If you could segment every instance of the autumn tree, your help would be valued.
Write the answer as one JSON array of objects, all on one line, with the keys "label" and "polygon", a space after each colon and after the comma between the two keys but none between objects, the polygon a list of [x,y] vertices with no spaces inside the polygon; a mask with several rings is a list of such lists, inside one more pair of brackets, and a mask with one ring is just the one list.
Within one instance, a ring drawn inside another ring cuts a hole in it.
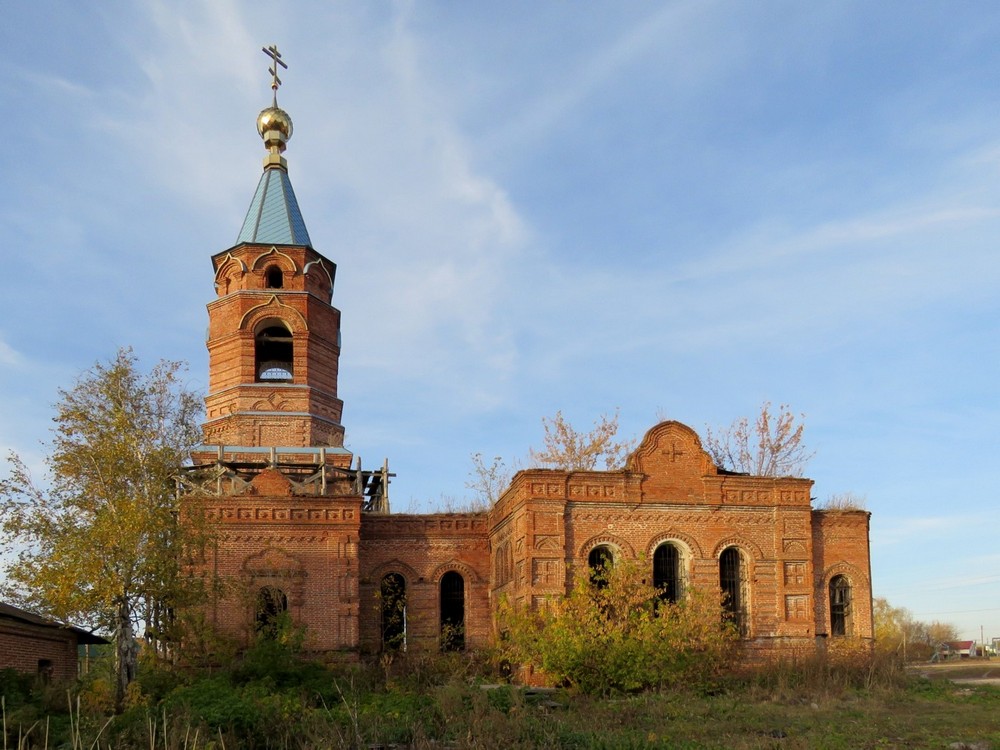
[{"label": "autumn tree", "polygon": [[573,471],[581,470],[586,471],[595,469],[600,462],[608,471],[624,467],[626,457],[636,444],[634,440],[616,441],[619,424],[617,410],[612,417],[601,415],[589,432],[578,432],[558,410],[552,418],[543,417],[542,422],[545,432],[542,450],[529,449],[529,460],[537,466]]},{"label": "autumn tree", "polygon": [[784,476],[802,476],[805,466],[814,454],[806,449],[803,439],[804,427],[802,414],[798,415],[798,421],[787,405],[781,404],[775,412],[770,402],[764,402],[753,424],[748,417],[739,418],[727,427],[714,430],[706,425],[704,447],[717,465],[726,469],[755,476],[779,477]]},{"label": "autumn tree", "polygon": [[7,567],[3,595],[60,620],[84,623],[112,634],[115,645],[116,701],[120,709],[126,688],[135,675],[138,649],[135,629],[144,624],[146,638],[155,640],[168,622],[168,613],[182,591],[191,592],[178,578],[178,547],[184,542],[176,525],[174,475],[197,440],[198,399],[180,382],[181,364],[163,361],[144,373],[130,349],[121,349],[113,360],[98,363],[81,375],[71,390],[59,390],[45,481],[37,484],[21,458],[11,454],[9,476],[0,482],[0,538],[19,553]]},{"label": "autumn tree", "polygon": [[496,456],[488,463],[481,452],[471,454],[472,468],[465,486],[475,492],[477,501],[474,505],[474,510],[487,509],[495,503],[510,484],[515,469],[508,466],[502,457]]},{"label": "autumn tree", "polygon": [[873,600],[873,614],[876,648],[883,653],[894,653],[906,660],[928,660],[941,643],[958,640],[958,631],[953,625],[936,621],[928,623],[919,620],[906,608],[893,606],[887,599],[879,597]]}]

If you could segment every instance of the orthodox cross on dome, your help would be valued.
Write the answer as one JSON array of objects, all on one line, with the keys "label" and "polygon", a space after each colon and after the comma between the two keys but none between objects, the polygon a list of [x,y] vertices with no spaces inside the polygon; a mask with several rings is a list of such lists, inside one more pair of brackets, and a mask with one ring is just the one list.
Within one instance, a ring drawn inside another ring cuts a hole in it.
[{"label": "orthodox cross on dome", "polygon": [[271,87],[273,91],[273,97],[274,105],[276,108],[276,93],[279,87],[282,83],[278,75],[278,67],[288,68],[287,64],[281,59],[281,54],[274,43],[269,47],[262,47],[263,52],[272,59],[273,63],[268,70],[272,77]]}]

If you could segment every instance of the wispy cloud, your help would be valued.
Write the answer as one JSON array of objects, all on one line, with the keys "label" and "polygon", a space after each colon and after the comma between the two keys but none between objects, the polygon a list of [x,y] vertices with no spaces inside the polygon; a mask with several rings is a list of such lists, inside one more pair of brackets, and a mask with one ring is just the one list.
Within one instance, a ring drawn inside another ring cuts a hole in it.
[{"label": "wispy cloud", "polygon": [[917,540],[924,539],[930,542],[949,532],[959,530],[975,522],[975,516],[943,515],[933,516],[902,518],[898,517],[887,519],[883,516],[876,518],[874,525],[877,531],[872,540],[873,547],[884,547],[897,545],[901,543],[912,543]]},{"label": "wispy cloud", "polygon": [[24,365],[25,359],[23,355],[12,347],[0,336],[0,366],[14,368]]},{"label": "wispy cloud", "polygon": [[44,73],[37,70],[26,70],[21,73],[31,84],[39,89],[48,91],[51,95],[55,95],[63,97],[67,96],[80,99],[91,99],[96,95],[93,88],[84,85],[78,81],[72,81],[64,77]]},{"label": "wispy cloud", "polygon": [[619,79],[652,55],[668,58],[666,82],[674,91],[705,85],[708,79],[727,68],[741,45],[737,38],[724,48],[701,44],[719,6],[713,2],[681,2],[670,3],[642,17],[603,47],[590,52],[562,74],[551,78],[548,85],[519,106],[494,134],[493,138],[507,143],[524,142],[553,133],[589,101],[620,83]]}]

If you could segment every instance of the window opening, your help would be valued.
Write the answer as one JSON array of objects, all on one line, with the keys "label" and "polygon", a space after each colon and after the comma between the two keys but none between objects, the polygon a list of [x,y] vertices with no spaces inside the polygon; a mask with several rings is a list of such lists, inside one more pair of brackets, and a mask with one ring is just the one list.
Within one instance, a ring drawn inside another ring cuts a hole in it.
[{"label": "window opening", "polygon": [[266,288],[277,289],[283,289],[283,272],[278,266],[270,266],[265,272],[265,280]]},{"label": "window opening", "polygon": [[406,583],[404,577],[397,573],[389,573],[382,578],[380,588],[381,610],[382,645],[383,650],[392,651],[404,651],[406,647]]},{"label": "window opening", "polygon": [[662,544],[655,550],[653,558],[653,585],[659,592],[660,600],[671,602],[677,602],[681,592],[680,571],[680,557],[678,549],[674,544]]},{"label": "window opening", "polygon": [[293,341],[292,334],[285,328],[281,326],[268,326],[259,332],[255,338],[255,358],[256,378],[257,382],[291,382],[293,378]]},{"label": "window opening", "polygon": [[256,631],[259,636],[267,640],[275,640],[279,633],[282,615],[287,611],[287,598],[283,591],[275,587],[265,586],[258,591],[255,617],[256,623]]},{"label": "window opening", "polygon": [[842,575],[837,575],[831,579],[829,587],[831,626],[831,636],[845,636],[851,634],[851,589],[849,581]]},{"label": "window opening", "polygon": [[447,571],[442,578],[440,585],[440,625],[441,647],[443,651],[454,651],[463,650],[465,646],[464,619],[464,579],[460,574],[454,571]]},{"label": "window opening", "polygon": [[37,673],[38,677],[42,683],[46,684],[50,683],[54,675],[54,666],[52,661],[48,659],[39,659],[37,663]]},{"label": "window opening", "polygon": [[746,610],[745,569],[740,551],[735,546],[724,549],[720,557],[720,585],[723,596],[723,602],[724,616],[727,621],[732,622],[741,636],[747,635],[747,614]]},{"label": "window opening", "polygon": [[590,582],[599,588],[604,588],[608,583],[610,573],[614,566],[614,556],[611,547],[607,545],[598,545],[591,550],[588,556],[588,564],[590,571]]}]

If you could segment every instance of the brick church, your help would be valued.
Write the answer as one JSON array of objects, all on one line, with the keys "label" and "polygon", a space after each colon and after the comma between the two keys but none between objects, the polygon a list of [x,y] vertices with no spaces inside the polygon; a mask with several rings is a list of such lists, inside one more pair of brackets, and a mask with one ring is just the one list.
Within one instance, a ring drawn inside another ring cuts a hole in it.
[{"label": "brick church", "polygon": [[[692,428],[670,420],[650,428],[621,471],[523,470],[488,512],[424,514],[390,514],[388,466],[364,470],[344,446],[343,403],[338,394],[341,315],[332,304],[337,265],[314,248],[291,185],[283,152],[292,134],[292,119],[277,106],[276,98],[256,121],[267,152],[263,173],[234,245],[212,257],[216,296],[208,305],[209,386],[203,442],[181,480],[182,502],[205,513],[217,534],[199,564],[205,574],[221,583],[206,607],[206,618],[224,632],[246,639],[271,625],[280,612],[306,629],[306,649],[333,657],[402,647],[411,650],[486,646],[495,635],[495,614],[502,597],[529,607],[566,594],[576,578],[598,563],[632,558],[648,565],[651,579],[672,599],[690,588],[719,592],[750,648],[809,650],[837,636],[873,637],[868,512],[812,509],[810,479],[741,476],[715,466]],[[284,65],[272,47],[275,66]]]}]

